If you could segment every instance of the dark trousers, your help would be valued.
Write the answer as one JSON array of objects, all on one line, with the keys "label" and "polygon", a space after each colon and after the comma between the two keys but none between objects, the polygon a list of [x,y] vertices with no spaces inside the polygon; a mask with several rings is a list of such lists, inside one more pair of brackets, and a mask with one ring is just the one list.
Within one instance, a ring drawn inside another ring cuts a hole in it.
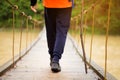
[{"label": "dark trousers", "polygon": [[71,7],[69,8],[46,8],[44,9],[45,11],[44,10],[45,16],[46,32],[47,36],[47,40],[49,52],[51,58],[54,58],[54,61],[58,62],[61,57],[64,50],[64,48],[66,40],[67,33],[70,25],[70,21],[72,8]]}]

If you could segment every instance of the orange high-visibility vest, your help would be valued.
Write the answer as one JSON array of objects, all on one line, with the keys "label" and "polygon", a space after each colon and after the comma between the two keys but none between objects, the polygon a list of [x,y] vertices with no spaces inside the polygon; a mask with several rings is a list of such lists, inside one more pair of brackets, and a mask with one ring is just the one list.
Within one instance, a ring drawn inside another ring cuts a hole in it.
[{"label": "orange high-visibility vest", "polygon": [[72,0],[43,0],[43,5],[48,8],[63,8],[72,7]]}]

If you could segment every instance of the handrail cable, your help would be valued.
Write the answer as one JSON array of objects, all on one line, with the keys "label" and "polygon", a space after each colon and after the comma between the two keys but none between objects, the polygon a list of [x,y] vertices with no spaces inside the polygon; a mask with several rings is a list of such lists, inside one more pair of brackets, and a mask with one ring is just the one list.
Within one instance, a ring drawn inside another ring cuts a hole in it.
[{"label": "handrail cable", "polygon": [[[12,6],[10,7],[16,8],[16,6],[19,7],[16,5],[15,5],[8,0],[5,0]],[[19,9],[17,9],[18,12],[22,14],[22,11]],[[24,16],[27,17],[26,13]]]},{"label": "handrail cable", "polygon": [[97,4],[100,3],[100,0],[97,0],[97,1],[93,3],[90,7],[85,10],[84,11],[83,13],[85,14],[86,13],[92,9],[94,8],[92,7],[96,7]]},{"label": "handrail cable", "polygon": [[109,32],[110,20],[111,7],[111,0],[109,0],[108,5],[109,3],[108,8],[108,17],[107,22],[106,35],[105,48],[105,67],[104,80],[106,80],[107,74],[107,53],[108,41]]},{"label": "handrail cable", "polygon": [[[23,13],[19,8],[18,10],[18,6],[16,5],[15,5],[8,0],[5,1],[7,2],[12,6],[10,7],[17,8],[17,10],[20,14],[24,14]],[[32,18],[33,19],[28,19],[32,21],[32,22],[36,22],[40,24],[44,22],[40,21],[42,22],[38,22]],[[25,14],[22,16],[26,17],[30,17],[24,13]]]}]

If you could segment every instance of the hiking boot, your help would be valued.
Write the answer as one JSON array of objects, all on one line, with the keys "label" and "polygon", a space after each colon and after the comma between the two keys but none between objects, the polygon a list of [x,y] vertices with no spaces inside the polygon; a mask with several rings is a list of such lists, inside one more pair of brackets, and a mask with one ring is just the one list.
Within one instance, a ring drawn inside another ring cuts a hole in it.
[{"label": "hiking boot", "polygon": [[58,62],[52,62],[51,64],[51,68],[52,72],[60,72],[61,70],[61,68]]}]

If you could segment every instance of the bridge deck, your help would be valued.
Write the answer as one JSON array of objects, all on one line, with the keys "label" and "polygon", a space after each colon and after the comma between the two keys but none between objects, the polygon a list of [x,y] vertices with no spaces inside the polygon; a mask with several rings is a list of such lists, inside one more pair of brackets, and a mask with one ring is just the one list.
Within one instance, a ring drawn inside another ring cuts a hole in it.
[{"label": "bridge deck", "polygon": [[2,77],[1,76],[2,80],[98,80],[99,77],[90,69],[88,69],[88,74],[85,73],[84,68],[84,64],[82,60],[78,55],[72,44],[71,40],[68,37],[67,40],[64,53],[62,58],[60,62],[62,70],[61,72],[57,73],[52,73],[50,69],[49,60],[49,56],[47,50],[48,52],[46,41],[45,32],[44,30],[43,35],[41,35],[41,38],[35,46],[31,49],[27,55],[22,58],[22,60],[21,60],[17,63],[15,68],[12,69],[6,73]]}]

